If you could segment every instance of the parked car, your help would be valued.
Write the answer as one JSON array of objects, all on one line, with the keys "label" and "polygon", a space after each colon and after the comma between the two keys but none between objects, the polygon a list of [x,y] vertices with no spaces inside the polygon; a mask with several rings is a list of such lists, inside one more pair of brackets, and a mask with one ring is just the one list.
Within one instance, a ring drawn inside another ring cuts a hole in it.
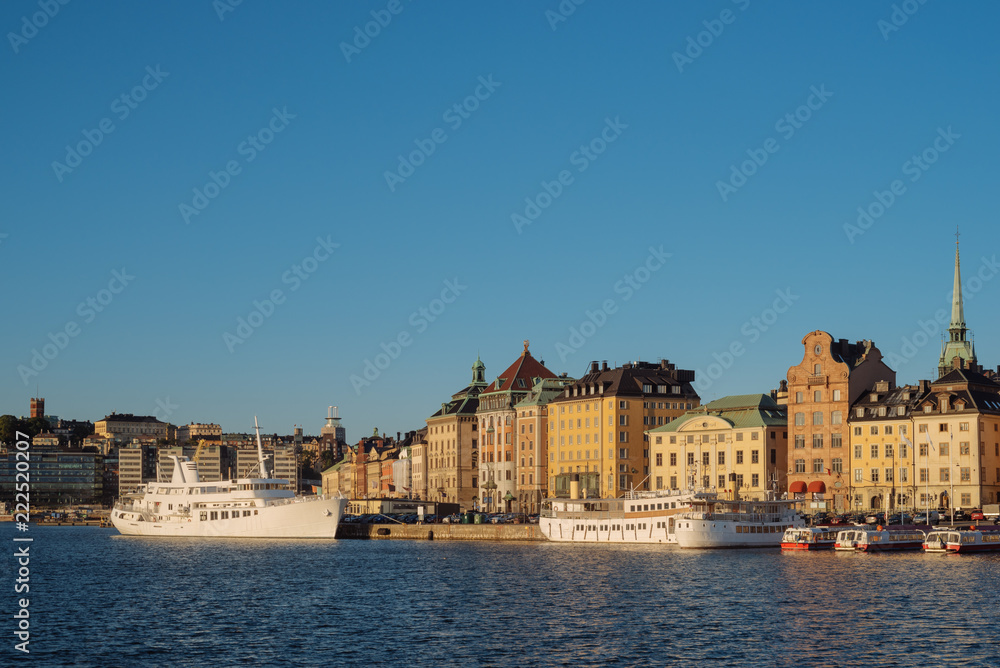
[{"label": "parked car", "polygon": [[980,509],[977,509],[970,512],[970,519],[976,521],[980,521],[985,520],[984,512]]},{"label": "parked car", "polygon": [[934,525],[940,522],[940,516],[938,511],[930,511],[928,519],[928,512],[921,512],[914,516],[913,521],[914,524],[927,525]]},{"label": "parked car", "polygon": [[885,514],[881,512],[873,513],[867,515],[864,520],[864,523],[869,524],[885,524]]}]

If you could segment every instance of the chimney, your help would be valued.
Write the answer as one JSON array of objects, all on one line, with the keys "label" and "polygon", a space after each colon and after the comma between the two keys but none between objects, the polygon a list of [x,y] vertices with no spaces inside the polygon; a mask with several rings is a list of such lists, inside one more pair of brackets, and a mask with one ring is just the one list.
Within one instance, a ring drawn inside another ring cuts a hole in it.
[{"label": "chimney", "polygon": [[930,380],[919,380],[919,391],[920,395],[926,394],[929,390]]},{"label": "chimney", "polygon": [[401,432],[397,431],[397,437],[396,441],[399,442],[401,439]]},{"label": "chimney", "polygon": [[590,373],[598,373],[599,368],[598,363],[597,361],[592,361],[590,367]]},{"label": "chimney", "polygon": [[[602,361],[602,366],[601,370],[604,371],[608,371],[609,369],[608,364],[606,360]],[[1000,367],[997,368],[1000,369]]]}]

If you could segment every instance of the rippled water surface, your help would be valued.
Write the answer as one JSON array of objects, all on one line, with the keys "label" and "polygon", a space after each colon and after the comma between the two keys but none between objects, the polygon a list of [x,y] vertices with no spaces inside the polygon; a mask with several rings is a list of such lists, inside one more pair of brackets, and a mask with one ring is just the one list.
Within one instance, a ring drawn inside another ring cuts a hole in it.
[{"label": "rippled water surface", "polygon": [[[686,551],[658,546],[599,546],[529,543],[378,541],[264,541],[125,538],[110,530],[85,527],[31,528],[31,664],[95,666],[374,665],[453,666],[616,665],[829,666],[1000,665],[1000,555],[956,556],[909,554],[782,553],[778,550]],[[10,523],[1,535],[12,546]],[[15,654],[8,639],[2,656]]]}]

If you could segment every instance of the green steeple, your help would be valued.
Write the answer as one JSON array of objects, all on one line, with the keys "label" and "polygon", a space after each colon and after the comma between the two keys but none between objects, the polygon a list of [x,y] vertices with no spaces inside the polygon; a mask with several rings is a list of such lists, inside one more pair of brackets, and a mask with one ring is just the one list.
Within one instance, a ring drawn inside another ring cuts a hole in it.
[{"label": "green steeple", "polygon": [[[943,344],[939,365],[939,378],[944,376],[954,368],[968,368],[978,366],[973,345],[967,339],[967,330],[964,314],[960,266],[958,231],[956,229],[956,246],[951,321],[949,327],[949,340]],[[954,361],[958,358],[957,365]]]}]

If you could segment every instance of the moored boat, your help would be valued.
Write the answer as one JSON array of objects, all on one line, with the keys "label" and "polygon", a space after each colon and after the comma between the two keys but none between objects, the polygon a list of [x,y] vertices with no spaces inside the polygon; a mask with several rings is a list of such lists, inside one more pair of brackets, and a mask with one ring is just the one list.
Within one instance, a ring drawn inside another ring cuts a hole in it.
[{"label": "moored boat", "polygon": [[914,526],[904,525],[883,527],[879,525],[874,527],[866,526],[856,526],[849,529],[842,530],[838,533],[834,549],[841,551],[879,552],[921,549],[926,533],[922,530]]},{"label": "moored boat", "polygon": [[260,477],[211,482],[200,481],[195,462],[184,456],[173,456],[174,466],[170,483],[150,482],[118,500],[111,513],[111,523],[123,535],[156,536],[266,538],[334,538],[348,500],[340,496],[299,496],[287,488],[288,480],[269,477],[255,418]]},{"label": "moored boat", "polygon": [[795,501],[768,500],[764,501],[735,501],[716,499],[693,500],[691,511],[678,514],[675,531],[679,548],[718,548],[779,547],[786,529],[805,526],[805,522],[794,508]]},{"label": "moored boat", "polygon": [[622,498],[602,499],[588,498],[549,499],[544,502],[539,519],[539,527],[543,537],[555,542],[613,543],[676,543],[675,524],[677,515],[690,509],[692,500],[714,498],[714,494],[706,492],[687,492],[676,490],[653,491],[629,492]]},{"label": "moored boat", "polygon": [[781,548],[788,550],[814,550],[833,549],[839,531],[838,527],[819,526],[821,527],[796,527],[787,529],[784,533],[781,540]]},{"label": "moored boat", "polygon": [[928,552],[951,553],[994,552],[1000,551],[1000,528],[994,527],[970,527],[967,529],[939,529],[929,532],[923,542],[923,551]]}]

